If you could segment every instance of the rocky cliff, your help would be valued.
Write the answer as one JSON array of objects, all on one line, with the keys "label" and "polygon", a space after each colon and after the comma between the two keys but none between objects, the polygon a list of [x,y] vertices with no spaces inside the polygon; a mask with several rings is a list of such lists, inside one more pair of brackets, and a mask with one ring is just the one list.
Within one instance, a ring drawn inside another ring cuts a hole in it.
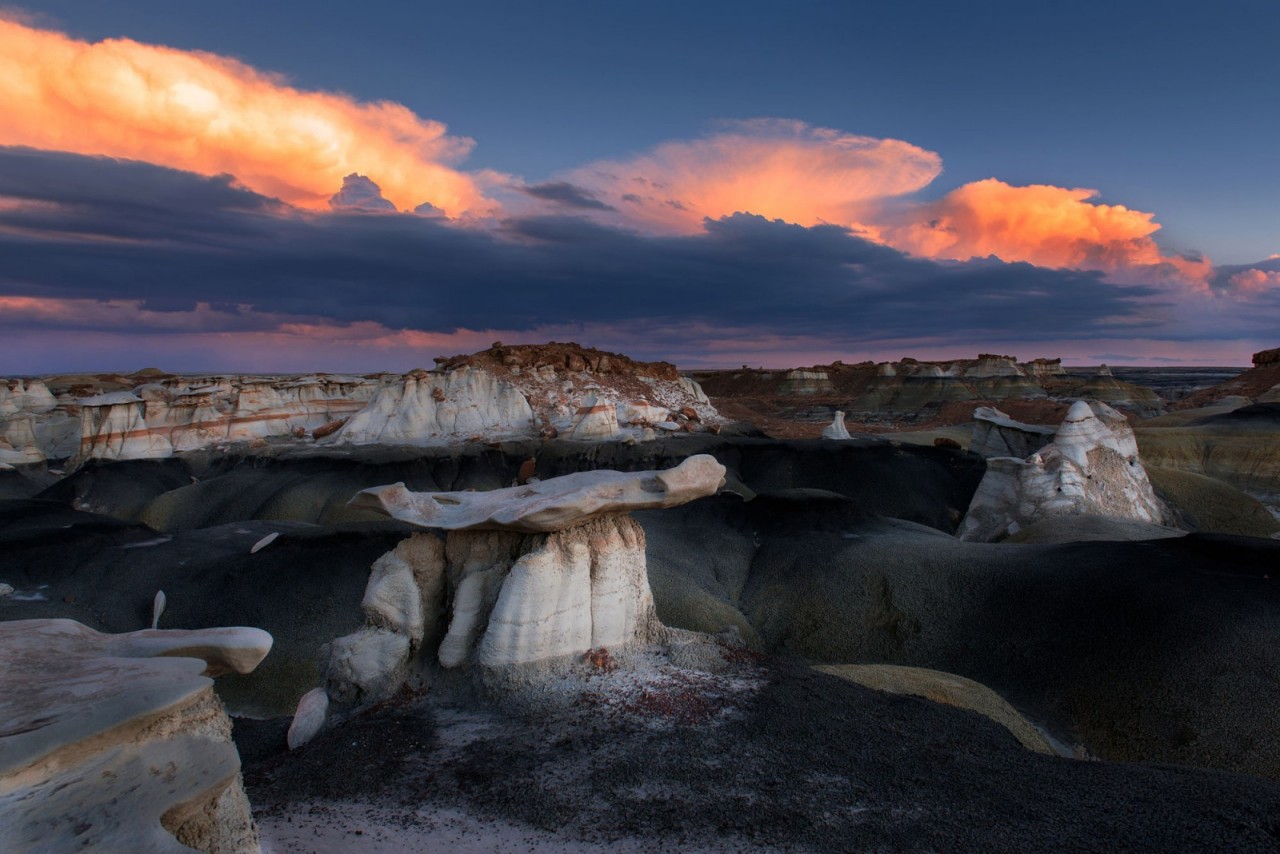
[{"label": "rocky cliff", "polygon": [[1050,442],[1026,458],[994,457],[988,460],[987,469],[957,534],[961,539],[983,541],[999,540],[1043,519],[1058,516],[1092,515],[1162,524],[1171,519],[1169,511],[1155,495],[1140,459],[1134,435],[1123,416],[1103,403],[1080,401],[1073,404]]},{"label": "rocky cliff", "polygon": [[895,362],[834,363],[780,371],[746,368],[736,371],[700,371],[692,374],[723,410],[743,420],[779,419],[818,422],[828,420],[836,410],[846,412],[851,421],[869,425],[900,425],[952,419],[958,412],[968,413],[965,402],[1042,401],[1046,403],[1084,398],[1100,400],[1141,418],[1165,412],[1164,401],[1150,389],[1116,379],[1109,371],[1069,372],[1058,359],[1037,359],[1024,363],[1009,355],[982,353],[972,360],[924,361],[908,358]]}]

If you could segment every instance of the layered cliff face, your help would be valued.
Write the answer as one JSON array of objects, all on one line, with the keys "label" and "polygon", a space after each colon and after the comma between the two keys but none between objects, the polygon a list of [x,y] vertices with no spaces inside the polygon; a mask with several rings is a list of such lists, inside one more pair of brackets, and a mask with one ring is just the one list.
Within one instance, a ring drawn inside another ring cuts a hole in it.
[{"label": "layered cliff face", "polygon": [[1178,403],[1179,410],[1205,407],[1232,396],[1240,396],[1257,403],[1280,402],[1280,348],[1256,352],[1252,357],[1253,367],[1233,378],[1212,387],[1190,394]]},{"label": "layered cliff face", "polygon": [[0,720],[7,724],[0,734],[0,821],[5,851],[63,851],[76,850],[188,852],[192,850],[238,854],[259,851],[257,833],[240,778],[240,759],[231,740],[231,724],[208,678],[226,672],[251,672],[271,648],[271,636],[249,628],[138,632],[108,636],[68,619],[11,621],[0,625]]},{"label": "layered cliff face", "polygon": [[275,437],[304,438],[312,431],[362,409],[373,395],[377,384],[365,378],[323,375],[270,379],[250,377],[199,379],[173,378],[157,383],[146,383],[130,391],[117,391],[78,400],[81,427],[78,459],[132,459],[166,457],[176,452],[189,451],[224,443],[251,441]]},{"label": "layered cliff face", "polygon": [[671,470],[627,473],[603,470],[579,473],[491,492],[412,493],[399,484],[364,491],[352,502],[445,534],[417,533],[374,563],[362,604],[367,626],[336,640],[324,649],[324,683],[301,699],[289,737],[290,747],[301,746],[321,730],[356,711],[391,696],[405,684],[422,683],[425,673],[436,668],[470,674],[489,689],[543,678],[556,668],[594,653],[607,659],[628,648],[660,641],[667,634],[657,616],[647,574],[644,532],[628,511],[672,507],[715,493],[724,482],[726,469],[708,455],[696,455]]},{"label": "layered cliff face", "polygon": [[841,362],[783,371],[743,369],[738,371],[701,371],[693,374],[720,406],[749,421],[753,416],[815,422],[828,419],[835,410],[844,410],[852,421],[873,425],[917,423],[949,418],[960,404],[970,401],[1067,401],[1082,398],[1101,400],[1142,418],[1165,412],[1164,401],[1151,389],[1118,380],[1104,369],[1096,373],[1068,373],[1059,359],[1038,359],[1024,363],[1009,355],[979,354],[975,359],[929,362],[908,358],[895,362],[845,364]]},{"label": "layered cliff face", "polygon": [[236,443],[274,440],[344,444],[448,445],[473,440],[562,436],[592,441],[651,438],[655,431],[716,432],[722,420],[700,387],[666,362],[641,363],[620,355],[555,342],[545,345],[493,348],[476,354],[439,359],[437,370],[369,378],[331,375],[275,377],[180,377],[149,371],[133,375],[88,375],[58,378],[59,398],[39,381],[9,381],[0,395],[0,463],[19,465],[73,457],[75,461],[162,458],[173,454]]},{"label": "layered cliff face", "polygon": [[987,469],[957,535],[964,540],[991,541],[1004,538],[1036,522],[1055,516],[1091,515],[1159,524],[1172,520],[1169,511],[1155,495],[1140,459],[1134,435],[1123,416],[1103,403],[1075,402],[1050,442],[1026,458],[994,457],[988,460]]}]

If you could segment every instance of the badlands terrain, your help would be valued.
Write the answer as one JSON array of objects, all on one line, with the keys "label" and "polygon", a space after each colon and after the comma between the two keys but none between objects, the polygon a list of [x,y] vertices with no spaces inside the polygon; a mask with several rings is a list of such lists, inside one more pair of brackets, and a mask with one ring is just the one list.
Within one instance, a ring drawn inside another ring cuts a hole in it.
[{"label": "badlands terrain", "polygon": [[1280,445],[1280,349],[1257,353],[1250,369],[1083,369],[1007,356],[689,373],[571,344],[495,346],[402,375],[177,376],[158,371],[7,379],[0,393],[0,850],[299,851],[536,850],[826,851],[1277,850],[1280,839]]}]

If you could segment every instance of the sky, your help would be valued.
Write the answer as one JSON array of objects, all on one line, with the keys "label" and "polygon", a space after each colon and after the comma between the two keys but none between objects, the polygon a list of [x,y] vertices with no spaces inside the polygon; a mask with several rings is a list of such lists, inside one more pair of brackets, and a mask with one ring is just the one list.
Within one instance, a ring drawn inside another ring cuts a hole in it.
[{"label": "sky", "polygon": [[1246,365],[1252,352],[1280,345],[1280,113],[1275,108],[1274,44],[1280,33],[1280,5],[1270,2],[792,2],[292,3],[48,2],[0,9],[0,374],[162,367],[172,371],[401,371],[492,344],[566,340],[691,367],[799,366],[841,359],[954,358],[994,351],[1085,364]]}]

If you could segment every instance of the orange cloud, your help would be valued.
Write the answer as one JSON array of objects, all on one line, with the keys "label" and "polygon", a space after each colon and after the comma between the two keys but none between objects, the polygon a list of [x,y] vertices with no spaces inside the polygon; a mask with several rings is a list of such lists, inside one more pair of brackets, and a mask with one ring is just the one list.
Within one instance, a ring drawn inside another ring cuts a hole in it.
[{"label": "orange cloud", "polygon": [[1151,237],[1160,227],[1153,215],[1121,206],[1092,203],[1098,192],[1088,189],[1070,189],[1048,185],[1013,186],[993,178],[962,185],[937,201],[911,207],[874,230],[877,237],[885,243],[923,257],[961,260],[994,255],[1007,262],[1024,261],[1047,267],[1109,269],[1160,264],[1165,258]]},{"label": "orange cloud", "polygon": [[384,196],[402,210],[427,202],[453,216],[487,212],[491,206],[474,178],[450,167],[468,154],[472,141],[447,135],[444,124],[419,117],[402,105],[388,102],[363,103],[341,94],[300,91],[276,77],[224,56],[113,39],[90,43],[0,18],[0,103],[5,113],[0,125],[0,143],[141,160],[208,175],[232,173],[245,187],[301,207],[324,210],[346,175],[357,171],[381,185]]},{"label": "orange cloud", "polygon": [[658,233],[693,233],[702,229],[702,220],[746,212],[808,226],[826,223],[848,225],[866,213],[869,204],[879,199],[910,193],[928,184],[942,171],[939,155],[902,141],[858,136],[787,120],[763,119],[728,124],[723,131],[698,140],[666,142],[648,153],[623,161],[600,161],[565,174],[564,179],[591,192],[597,199],[615,208],[623,221]]},{"label": "orange cloud", "polygon": [[786,120],[755,120],[731,124],[723,131],[699,140],[668,142],[626,161],[600,161],[561,176],[612,210],[588,212],[657,233],[697,233],[705,220],[746,212],[808,226],[826,223],[847,226],[866,238],[924,258],[959,260],[990,256],[1048,267],[1125,271],[1133,278],[1156,281],[1173,277],[1200,287],[1211,272],[1210,262],[1165,254],[1152,237],[1160,228],[1152,213],[1094,202],[1098,191],[1045,185],[1014,186],[993,178],[966,184],[931,203],[909,203],[901,198],[928,185],[942,171],[939,155],[899,140],[863,137]]}]

